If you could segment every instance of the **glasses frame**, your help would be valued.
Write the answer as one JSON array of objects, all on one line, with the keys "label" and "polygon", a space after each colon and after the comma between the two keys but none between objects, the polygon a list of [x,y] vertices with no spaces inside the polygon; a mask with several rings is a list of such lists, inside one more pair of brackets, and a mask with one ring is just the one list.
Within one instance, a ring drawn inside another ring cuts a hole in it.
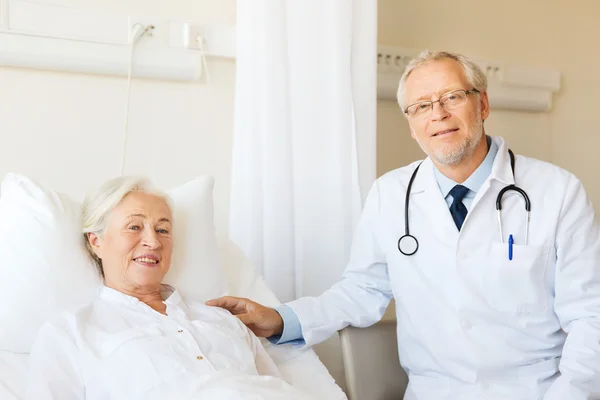
[{"label": "glasses frame", "polygon": [[446,110],[443,103],[441,101],[442,98],[453,93],[460,92],[465,92],[465,99],[469,95],[473,93],[482,93],[478,90],[474,88],[468,90],[463,89],[455,90],[442,94],[439,99],[434,101],[421,101],[411,104],[405,108],[404,112],[407,116],[411,117],[415,117],[408,114],[408,109],[416,105],[423,104],[429,104],[429,110],[423,114],[418,116],[424,116],[428,113],[432,111],[435,103],[440,103],[440,106]]}]

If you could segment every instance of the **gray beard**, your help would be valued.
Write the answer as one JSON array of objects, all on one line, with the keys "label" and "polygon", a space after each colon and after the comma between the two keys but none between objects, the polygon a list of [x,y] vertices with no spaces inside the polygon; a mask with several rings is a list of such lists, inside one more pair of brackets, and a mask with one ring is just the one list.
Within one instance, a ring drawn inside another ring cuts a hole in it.
[{"label": "gray beard", "polygon": [[[472,134],[468,135],[465,141],[452,151],[448,153],[440,153],[433,151],[429,156],[437,163],[441,165],[452,166],[457,165],[465,159],[470,157],[474,152],[483,137],[483,120],[479,118],[475,127],[473,127]],[[425,150],[422,145],[421,147],[425,153]]]}]

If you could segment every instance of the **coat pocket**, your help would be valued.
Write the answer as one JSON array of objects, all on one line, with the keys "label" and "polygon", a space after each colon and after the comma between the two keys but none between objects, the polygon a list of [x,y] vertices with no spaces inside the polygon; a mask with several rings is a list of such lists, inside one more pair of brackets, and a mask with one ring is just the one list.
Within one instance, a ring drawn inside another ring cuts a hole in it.
[{"label": "coat pocket", "polygon": [[489,305],[498,311],[513,313],[525,313],[540,312],[548,306],[549,296],[546,286],[546,274],[550,250],[550,245],[513,245],[513,258],[509,261],[508,244],[495,242],[491,247],[491,259],[484,272],[484,280],[485,296]]}]

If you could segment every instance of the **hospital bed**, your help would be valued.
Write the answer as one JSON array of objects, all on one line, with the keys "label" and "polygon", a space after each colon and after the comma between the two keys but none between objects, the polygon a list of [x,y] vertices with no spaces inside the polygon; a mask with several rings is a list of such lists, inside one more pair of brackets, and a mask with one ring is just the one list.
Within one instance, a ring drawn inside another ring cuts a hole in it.
[{"label": "hospital bed", "polygon": [[[293,385],[313,395],[315,399],[332,400],[346,400],[346,396],[334,380],[312,349],[306,350],[297,350],[289,346],[275,346],[263,339],[263,343],[278,366],[285,379]],[[252,298],[267,305],[276,305],[280,303],[273,293],[256,273],[254,269],[241,251],[233,243],[227,242],[220,246],[221,255],[228,279],[232,295]],[[24,400],[25,380],[28,365],[28,355],[0,351],[0,400]],[[0,329],[8,329],[5,325]]]},{"label": "hospital bed", "polygon": [[[5,263],[0,265],[0,271],[6,273],[0,295],[4,295],[4,313],[13,307],[16,312],[5,314],[7,319],[0,322],[0,337],[7,341],[0,349],[0,400],[24,400],[25,382],[29,359],[29,354],[9,352],[4,350],[27,352],[30,348],[26,336],[34,337],[38,326],[48,317],[39,306],[47,296],[71,298],[76,287],[92,297],[96,282],[90,281],[66,268],[61,271],[59,281],[68,283],[62,287],[51,281],[56,275],[54,263],[77,266],[87,258],[75,258],[79,244],[79,223],[69,217],[78,215],[78,209],[74,204],[50,189],[46,190],[22,176],[12,175],[3,180],[0,201],[0,239],[0,252]],[[177,281],[177,285],[187,285],[188,293],[201,297],[207,294],[215,285],[219,286],[219,293],[250,298],[272,308],[280,303],[239,248],[227,240],[217,244],[212,223],[212,178],[205,177],[182,186],[171,193],[182,216],[192,229],[183,231],[181,250],[190,245],[194,250],[194,260],[189,271],[201,271],[201,275],[188,275],[189,279]],[[398,363],[395,324],[388,320],[365,329],[347,328],[340,333],[348,392],[351,400],[371,400],[402,399],[406,386],[406,376]],[[312,349],[296,349],[289,345],[276,346],[263,339],[263,344],[288,382],[312,396],[316,400],[341,400],[347,397]],[[36,246],[36,252],[31,253],[30,242],[33,238],[45,238],[44,246]],[[195,263],[198,252],[215,255],[202,260],[202,266]],[[55,234],[64,230],[69,234],[76,233],[73,237]],[[17,302],[12,300],[24,292],[26,297]],[[27,258],[30,253],[42,258]],[[46,312],[55,312],[56,308],[49,307]],[[214,272],[219,274],[218,278],[209,276]],[[57,290],[45,292],[48,287]],[[199,285],[203,281],[211,286]]]},{"label": "hospital bed", "polygon": [[341,331],[340,335],[343,357],[347,396],[351,400],[399,400],[403,398],[408,382],[408,377],[400,365],[398,354],[396,327],[396,321],[390,320],[384,320],[368,328],[360,328],[348,327]]}]

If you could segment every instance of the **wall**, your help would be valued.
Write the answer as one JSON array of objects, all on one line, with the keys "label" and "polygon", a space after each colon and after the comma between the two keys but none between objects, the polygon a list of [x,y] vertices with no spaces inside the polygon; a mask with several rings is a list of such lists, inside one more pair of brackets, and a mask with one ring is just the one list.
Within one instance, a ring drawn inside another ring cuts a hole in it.
[{"label": "wall", "polygon": [[[124,127],[127,83],[126,78],[4,68],[0,70],[0,178],[10,171],[23,173],[72,195],[79,197],[108,178],[119,174]],[[228,212],[235,75],[235,62],[231,60],[209,60],[211,83],[180,83],[136,79],[132,81],[128,147],[125,173],[149,175],[158,185],[167,188],[172,187],[205,173],[215,176],[216,223],[220,237],[226,234]],[[230,25],[235,24],[236,0],[171,0],[167,2],[160,0],[98,0],[83,2],[79,0],[41,0],[43,2],[118,14]]]},{"label": "wall", "polygon": [[[494,110],[485,125],[487,134],[505,136],[516,152],[549,161],[568,169],[580,177],[594,201],[596,208],[600,208],[600,170],[591,164],[600,145],[600,116],[597,95],[600,91],[600,77],[595,71],[600,63],[597,41],[600,36],[600,2],[595,0],[557,1],[540,0],[489,2],[477,0],[415,2],[392,0],[379,0],[379,43],[414,48],[445,49],[495,61],[552,68],[563,72],[562,91],[556,96],[552,113],[509,112]],[[422,152],[410,137],[407,125],[394,102],[380,101],[378,107],[378,175],[422,157]]]}]

